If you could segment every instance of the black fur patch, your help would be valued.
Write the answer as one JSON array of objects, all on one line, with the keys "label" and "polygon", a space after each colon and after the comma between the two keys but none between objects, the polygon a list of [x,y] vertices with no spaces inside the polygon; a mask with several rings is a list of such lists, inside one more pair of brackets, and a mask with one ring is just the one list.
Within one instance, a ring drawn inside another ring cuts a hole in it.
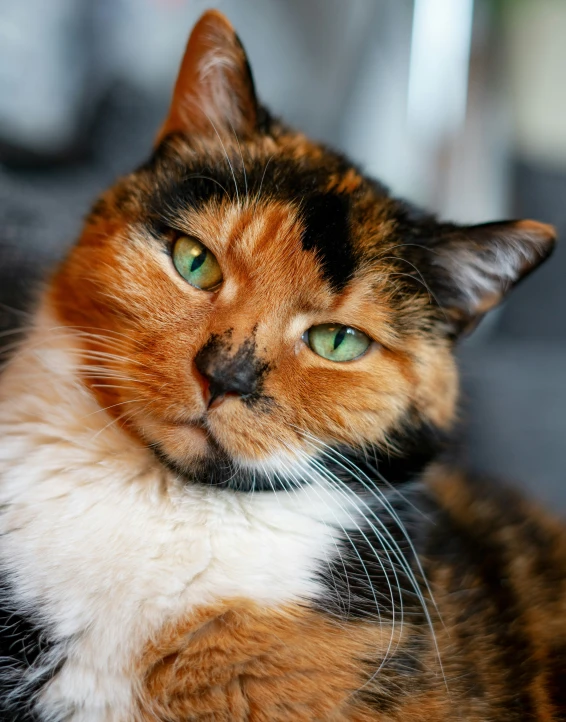
[{"label": "black fur patch", "polygon": [[[40,676],[33,683],[24,688],[21,684],[25,674],[54,648],[54,642],[50,639],[48,630],[29,614],[25,614],[12,607],[11,589],[7,577],[0,572],[0,721],[5,722],[36,722],[36,717],[32,709],[33,702],[37,694],[57,670]],[[21,689],[21,694],[14,696],[14,691]]]},{"label": "black fur patch", "polygon": [[389,446],[396,451],[381,450],[375,446],[372,450],[366,449],[363,453],[355,449],[339,447],[336,454],[330,451],[324,461],[325,466],[350,486],[362,490],[364,481],[360,484],[357,478],[360,474],[372,483],[382,487],[397,487],[416,480],[431,462],[445,452],[452,440],[449,435],[429,423],[420,421],[415,423],[409,422],[400,426],[398,430],[389,434]]},{"label": "black fur patch", "polygon": [[323,275],[330,283],[332,288],[339,293],[351,278],[356,268],[356,260],[349,227],[350,200],[346,195],[327,192],[313,195],[305,200],[303,206],[303,218],[305,225],[302,241],[304,250],[314,251],[321,264]]},{"label": "black fur patch", "polygon": [[401,609],[406,622],[418,623],[424,621],[423,605],[420,596],[425,586],[420,576],[413,551],[407,537],[414,534],[416,525],[422,521],[416,508],[422,512],[430,503],[423,489],[419,487],[403,495],[395,494],[383,495],[376,486],[374,496],[366,495],[366,506],[361,507],[366,519],[360,523],[358,528],[343,533],[338,545],[336,557],[320,568],[318,576],[325,588],[325,594],[316,601],[321,610],[343,619],[370,619],[376,621],[391,622],[395,619],[400,620]]},{"label": "black fur patch", "polygon": [[566,644],[554,646],[549,653],[547,659],[548,671],[546,677],[546,686],[549,698],[557,714],[560,715],[557,719],[566,719]]}]

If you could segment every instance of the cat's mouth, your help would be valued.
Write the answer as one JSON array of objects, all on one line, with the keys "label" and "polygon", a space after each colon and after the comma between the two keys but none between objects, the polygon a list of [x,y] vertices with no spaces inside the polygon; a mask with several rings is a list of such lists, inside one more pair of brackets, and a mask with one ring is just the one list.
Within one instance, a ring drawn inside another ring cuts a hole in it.
[{"label": "cat's mouth", "polygon": [[160,462],[176,475],[178,479],[190,484],[200,484],[220,488],[226,488],[241,492],[268,491],[279,491],[297,485],[295,481],[291,482],[268,473],[261,468],[243,464],[225,449],[204,423],[191,424],[190,431],[202,437],[205,445],[204,453],[200,453],[189,459],[181,459],[172,455],[160,444],[152,444],[151,447]]},{"label": "cat's mouth", "polygon": [[174,473],[178,479],[190,484],[199,484],[245,492],[260,491],[275,491],[289,488],[292,484],[265,470],[269,464],[239,459],[223,445],[206,416],[188,421],[178,421],[157,427],[146,425],[144,436],[148,447],[165,467]]}]

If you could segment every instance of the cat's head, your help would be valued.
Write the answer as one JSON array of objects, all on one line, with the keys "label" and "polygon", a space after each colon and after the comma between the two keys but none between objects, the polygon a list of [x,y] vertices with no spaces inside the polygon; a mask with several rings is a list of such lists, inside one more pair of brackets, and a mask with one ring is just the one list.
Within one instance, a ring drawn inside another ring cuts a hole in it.
[{"label": "cat's head", "polygon": [[395,482],[415,472],[434,450],[434,440],[452,427],[458,383],[453,354],[454,339],[472,326],[553,249],[553,228],[530,220],[466,226],[441,223],[394,198],[339,154],[274,120],[258,103],[246,55],[228,20],[213,10],[202,17],[192,33],[175,88],[172,105],[149,162],[108,191],[94,207],[80,239],[52,281],[51,299],[62,322],[76,329],[84,345],[83,377],[104,408],[168,464],[191,479],[248,488],[272,488],[282,483],[308,479],[310,471],[338,449],[347,454],[373,452],[391,462],[381,470]]}]

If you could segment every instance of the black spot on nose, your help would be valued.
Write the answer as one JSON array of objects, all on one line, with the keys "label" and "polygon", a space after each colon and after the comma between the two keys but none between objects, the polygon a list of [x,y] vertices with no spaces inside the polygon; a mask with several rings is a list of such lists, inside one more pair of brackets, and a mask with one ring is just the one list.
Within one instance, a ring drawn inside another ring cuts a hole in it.
[{"label": "black spot on nose", "polygon": [[209,382],[210,404],[215,399],[227,394],[234,394],[250,400],[257,399],[261,394],[264,378],[269,368],[269,364],[256,356],[256,346],[254,338],[248,339],[238,348],[236,352],[232,353],[229,337],[224,337],[214,334],[197,354],[195,358],[195,365],[200,374]]}]

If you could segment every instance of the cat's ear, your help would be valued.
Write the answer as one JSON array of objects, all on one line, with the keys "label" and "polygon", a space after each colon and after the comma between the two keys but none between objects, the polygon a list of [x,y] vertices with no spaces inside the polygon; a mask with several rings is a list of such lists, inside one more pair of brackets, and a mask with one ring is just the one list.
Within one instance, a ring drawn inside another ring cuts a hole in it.
[{"label": "cat's ear", "polygon": [[246,54],[233,27],[223,14],[215,10],[210,10],[204,13],[194,28],[189,39],[176,82],[169,114],[157,137],[157,144],[168,134],[175,132],[213,136],[235,133],[239,136],[248,136],[256,129],[258,118],[258,109],[253,80]]},{"label": "cat's ear", "polygon": [[440,234],[428,248],[425,277],[437,302],[443,310],[456,335],[471,331],[486,313],[500,303],[508,291],[546,259],[553,249],[556,235],[553,226],[529,220],[490,223],[472,226],[443,226]]}]

